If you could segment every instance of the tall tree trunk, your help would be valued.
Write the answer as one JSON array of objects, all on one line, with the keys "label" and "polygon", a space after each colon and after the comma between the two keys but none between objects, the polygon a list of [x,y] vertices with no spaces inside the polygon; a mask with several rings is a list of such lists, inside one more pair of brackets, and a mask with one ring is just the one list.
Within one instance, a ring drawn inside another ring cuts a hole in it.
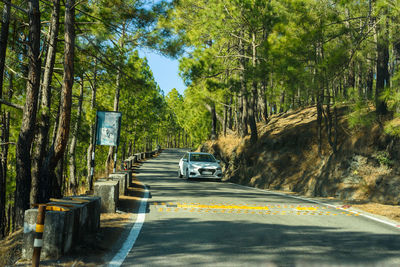
[{"label": "tall tree trunk", "polygon": [[322,153],[322,127],[323,105],[322,101],[323,97],[320,92],[318,92],[317,101],[317,127],[318,145],[318,153],[321,157]]},{"label": "tall tree trunk", "polygon": [[[7,147],[2,146],[1,160],[0,169],[0,239],[5,236],[6,224],[6,185],[7,165],[2,163],[7,162],[8,151],[8,145],[4,145]],[[0,36],[0,99],[4,98],[3,97],[3,83],[5,62],[9,31],[10,19],[10,4],[4,4],[3,14],[2,19],[2,24]],[[1,140],[3,144],[9,142],[5,140],[9,136],[7,126],[7,113],[5,113],[3,117],[2,128],[2,133]],[[1,104],[0,106],[0,115],[2,115]],[[4,153],[5,148],[7,152]]]},{"label": "tall tree trunk", "polygon": [[12,207],[10,196],[9,199],[7,210],[7,220],[6,224],[5,235],[7,235],[12,232],[12,225],[11,225],[13,220],[12,219],[13,206]]},{"label": "tall tree trunk", "polygon": [[175,133],[174,136],[174,148],[177,148],[177,137]]},{"label": "tall tree trunk", "polygon": [[258,99],[258,103],[260,112],[261,120],[265,122],[269,121],[268,120],[268,113],[266,99],[266,80],[262,81],[261,85],[259,88]]},{"label": "tall tree trunk", "polygon": [[65,157],[63,157],[67,154],[63,154],[63,155],[58,162],[56,167],[55,170],[55,174],[52,180],[51,192],[51,196],[56,198],[60,198],[64,195],[62,194],[63,190],[63,176]]},{"label": "tall tree trunk", "polygon": [[84,80],[82,76],[81,78],[81,82],[79,98],[78,103],[77,115],[75,123],[73,128],[69,154],[69,158],[70,180],[70,188],[73,194],[77,194],[77,186],[79,185],[79,181],[77,180],[76,171],[76,157],[75,153],[76,149],[77,137],[80,127],[80,125],[82,110],[83,95],[84,87]]},{"label": "tall tree trunk", "polygon": [[43,172],[44,158],[47,151],[49,140],[49,134],[51,119],[51,85],[55,61],[56,55],[56,51],[58,40],[59,24],[60,0],[53,0],[53,7],[51,17],[51,21],[48,38],[48,44],[49,42],[45,63],[45,67],[41,89],[41,101],[40,114],[38,118],[36,138],[33,154],[32,169],[32,186],[30,198],[31,203],[42,203],[46,201],[46,189],[49,181],[45,180],[46,176],[42,175]]},{"label": "tall tree trunk", "polygon": [[[3,93],[3,84],[4,72],[6,55],[8,39],[9,34],[10,16],[10,11],[11,7],[10,4],[4,4],[4,5],[2,17],[2,23],[0,35],[0,98],[4,97],[3,96],[2,91]],[[11,3],[11,0],[8,1]]]},{"label": "tall tree trunk", "polygon": [[24,221],[24,211],[29,208],[31,181],[31,156],[30,151],[33,138],[36,118],[38,94],[39,92],[41,70],[40,49],[40,17],[39,0],[29,0],[28,3],[29,9],[28,13],[29,19],[29,46],[28,50],[29,62],[29,69],[25,104],[23,112],[22,124],[19,134],[16,150],[16,181],[15,202],[16,224],[18,226],[22,226]]},{"label": "tall tree trunk", "polygon": [[[55,171],[59,162],[63,159],[68,140],[70,128],[72,95],[72,90],[74,79],[74,57],[75,35],[75,0],[67,0],[65,3],[65,19],[64,24],[65,32],[64,39],[65,37],[64,58],[64,72],[59,115],[56,137],[48,158],[48,168],[46,168],[47,173],[53,184],[56,188],[52,188],[53,193],[59,194],[61,191],[62,182],[58,181]],[[55,197],[61,197],[58,195],[52,195]]]},{"label": "tall tree trunk", "polygon": [[251,100],[249,104],[249,124],[251,132],[250,141],[251,144],[255,144],[258,138],[258,134],[257,130],[256,119],[255,119],[257,100],[257,89],[258,91],[257,84],[256,75],[255,71],[257,66],[256,41],[256,34],[252,32],[252,56],[253,74],[252,89]]},{"label": "tall tree trunk", "polygon": [[285,111],[284,107],[285,101],[285,93],[287,92],[283,91],[281,94],[280,103],[279,113],[281,113]]},{"label": "tall tree trunk", "polygon": [[[10,111],[6,111],[4,116],[2,136],[3,142],[7,145],[2,146],[1,155],[2,160],[1,165],[2,163],[2,168],[1,168],[3,172],[2,176],[4,180],[4,204],[8,198],[8,205],[4,207],[4,212],[7,210],[7,217],[5,213],[4,214],[4,219],[5,235],[8,235],[12,231],[11,222],[15,223],[14,209],[12,203],[13,194],[11,192],[7,192],[6,188],[7,180],[8,159],[9,145],[6,143],[9,143],[10,129],[11,115]],[[8,99],[11,103],[13,97],[14,91],[14,75],[11,71],[9,74]],[[14,50],[16,43],[18,31],[17,22],[14,22],[13,29],[13,37],[11,45],[11,49]]]},{"label": "tall tree trunk", "polygon": [[240,137],[245,137],[248,133],[248,111],[249,107],[248,100],[248,95],[246,83],[245,71],[246,67],[246,63],[244,58],[245,54],[245,50],[244,45],[242,39],[240,39],[239,44],[240,55],[242,56],[239,61],[241,71],[240,72],[240,95],[242,101],[241,112],[240,124],[241,124],[239,133]]},{"label": "tall tree trunk", "polygon": [[390,78],[388,69],[389,57],[389,50],[388,29],[382,29],[382,26],[378,24],[377,27],[377,61],[376,70],[377,70],[375,99],[376,111],[378,115],[383,115],[387,113],[387,106],[385,102],[380,97],[386,86],[389,86]]},{"label": "tall tree trunk", "polygon": [[126,143],[124,140],[123,144],[122,153],[122,160],[125,160],[126,158]]},{"label": "tall tree trunk", "polygon": [[215,107],[215,103],[211,103],[211,112],[210,110],[212,122],[211,133],[211,140],[216,140],[217,138],[217,119]]},{"label": "tall tree trunk", "polygon": [[374,72],[372,68],[373,67],[369,67],[368,69],[367,76],[366,87],[367,87],[366,91],[367,89],[366,95],[367,93],[367,98],[368,100],[372,100],[373,96],[373,88]]},{"label": "tall tree trunk", "polygon": [[[2,127],[1,141],[5,144],[1,146],[1,167],[0,198],[0,231],[0,239],[6,235],[7,222],[6,219],[6,196],[7,192],[6,188],[7,180],[7,173],[8,157],[10,128],[10,121],[11,115],[9,111],[4,112],[2,119]],[[9,99],[11,99],[12,93],[12,82],[10,79],[10,85],[11,85],[9,93]]]},{"label": "tall tree trunk", "polygon": [[[3,114],[2,129],[2,134],[1,139],[4,144],[1,148],[1,167],[3,182],[1,186],[0,190],[3,190],[1,194],[3,208],[2,221],[3,233],[4,237],[7,233],[7,227],[8,223],[6,219],[6,200],[7,192],[6,188],[7,180],[7,175],[8,157],[9,147],[8,142],[9,144],[10,129],[11,113],[8,111]],[[8,99],[11,102],[13,95],[14,90],[13,85],[13,78],[14,80],[13,74],[10,74],[9,82]],[[8,205],[11,206],[10,202]],[[10,219],[10,217],[7,218]],[[15,42],[15,37],[14,40]]]},{"label": "tall tree trunk", "polygon": [[[87,151],[87,171],[88,169],[87,178],[87,188],[88,188],[90,192],[93,188],[93,183],[92,178],[94,174],[94,158],[95,146],[94,141],[96,128],[95,130],[95,123],[93,122],[90,126],[90,142]],[[97,59],[94,59],[93,81],[91,84],[92,93],[91,98],[91,111],[94,112],[96,104],[97,79]],[[93,160],[92,162],[92,158],[93,156]]]},{"label": "tall tree trunk", "polygon": [[234,116],[236,131],[237,135],[240,136],[241,131],[240,126],[241,128],[240,116],[241,118],[242,101],[238,94],[236,92],[235,94],[235,105]]},{"label": "tall tree trunk", "polygon": [[252,86],[252,93],[250,99],[251,100],[249,104],[249,115],[248,120],[250,128],[250,141],[253,145],[258,139],[258,134],[255,116],[255,111],[257,95],[257,82],[253,81]]},{"label": "tall tree trunk", "polygon": [[228,118],[228,109],[227,102],[224,106],[223,121],[223,134],[225,138],[227,132]]},{"label": "tall tree trunk", "polygon": [[233,107],[233,97],[231,93],[230,95],[230,99],[228,111],[228,125],[227,127],[231,130],[233,130],[233,113],[232,115],[233,110],[232,105]]},{"label": "tall tree trunk", "polygon": [[133,140],[129,139],[128,148],[128,157],[131,157],[132,155],[132,141]]}]

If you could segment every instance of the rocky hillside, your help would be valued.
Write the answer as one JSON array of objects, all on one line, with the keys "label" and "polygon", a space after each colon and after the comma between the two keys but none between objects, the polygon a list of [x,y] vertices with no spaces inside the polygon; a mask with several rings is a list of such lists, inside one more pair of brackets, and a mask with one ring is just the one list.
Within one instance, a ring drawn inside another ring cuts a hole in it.
[{"label": "rocky hillside", "polygon": [[220,137],[217,141],[205,143],[200,149],[204,151],[208,151],[220,158],[225,169],[225,179],[236,183],[253,186],[258,188],[291,191],[310,196],[333,197],[357,203],[373,202],[396,205],[400,204],[400,141],[383,133],[383,127],[376,123],[372,126],[355,129],[350,129],[347,124],[347,112],[346,108],[339,109],[338,139],[338,152],[334,154],[327,141],[327,136],[323,137],[322,155],[318,156],[317,121],[316,107],[305,109],[272,116],[267,124],[258,124],[259,139],[256,144],[250,145],[248,138],[240,139],[234,136]]}]

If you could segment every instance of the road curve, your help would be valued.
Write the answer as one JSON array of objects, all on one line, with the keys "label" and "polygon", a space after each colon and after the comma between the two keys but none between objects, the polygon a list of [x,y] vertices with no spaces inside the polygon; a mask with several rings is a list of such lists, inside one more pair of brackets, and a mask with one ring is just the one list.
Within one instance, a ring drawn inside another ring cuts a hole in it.
[{"label": "road curve", "polygon": [[166,150],[157,158],[145,162],[137,175],[138,179],[149,187],[150,194],[144,224],[139,236],[126,258],[122,266],[299,266],[400,266],[400,229],[377,222],[350,212],[286,196],[239,186],[233,184],[205,181],[186,181],[177,177],[178,161],[183,154],[183,150]]}]

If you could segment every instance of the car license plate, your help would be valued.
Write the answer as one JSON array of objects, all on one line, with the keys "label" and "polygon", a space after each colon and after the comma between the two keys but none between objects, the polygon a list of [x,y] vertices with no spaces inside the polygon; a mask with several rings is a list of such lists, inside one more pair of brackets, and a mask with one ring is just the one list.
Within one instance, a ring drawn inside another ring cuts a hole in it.
[{"label": "car license plate", "polygon": [[208,171],[203,171],[203,174],[206,175],[212,175],[212,172]]}]

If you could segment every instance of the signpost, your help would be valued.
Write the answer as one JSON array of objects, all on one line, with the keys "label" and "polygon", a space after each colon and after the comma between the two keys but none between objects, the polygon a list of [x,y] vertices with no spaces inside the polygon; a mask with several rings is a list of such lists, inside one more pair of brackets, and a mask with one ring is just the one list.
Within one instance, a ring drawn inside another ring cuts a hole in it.
[{"label": "signpost", "polygon": [[[116,146],[114,157],[114,173],[116,170],[117,155],[120,136],[121,120],[122,114],[121,112],[107,111],[97,111],[96,113],[95,136],[93,146],[93,150],[91,162],[91,173],[90,171],[91,179],[90,178],[91,184],[93,180],[94,170],[95,148],[96,145],[112,146]],[[89,188],[92,189],[92,183]]]},{"label": "signpost", "polygon": [[119,112],[115,112],[97,111],[96,144],[97,145],[114,146],[118,146],[119,144],[120,125],[121,119],[122,114]]}]

